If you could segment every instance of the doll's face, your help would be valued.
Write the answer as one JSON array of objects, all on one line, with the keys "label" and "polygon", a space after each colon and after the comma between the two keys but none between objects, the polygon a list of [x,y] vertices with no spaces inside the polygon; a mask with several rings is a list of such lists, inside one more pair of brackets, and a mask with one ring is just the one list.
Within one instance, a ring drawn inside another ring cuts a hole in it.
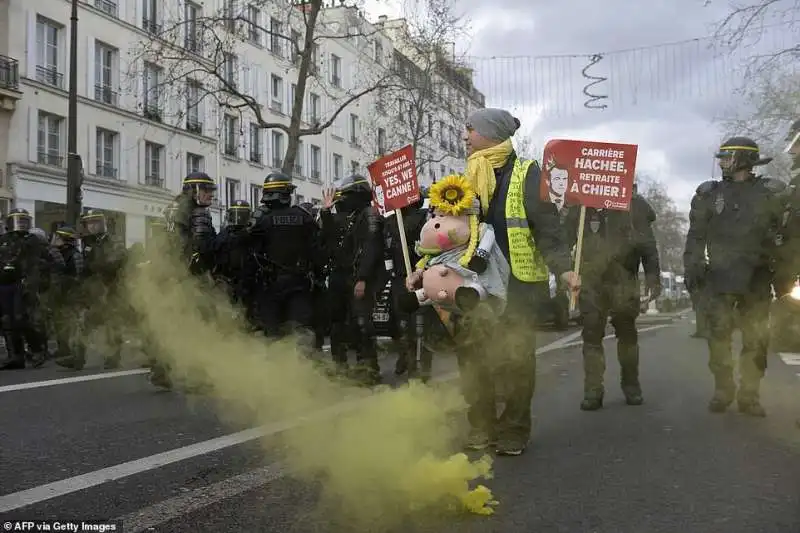
[{"label": "doll's face", "polygon": [[423,249],[434,249],[442,251],[447,251],[465,244],[469,242],[470,232],[468,216],[457,217],[434,212],[433,217],[426,222],[421,231],[420,243]]}]

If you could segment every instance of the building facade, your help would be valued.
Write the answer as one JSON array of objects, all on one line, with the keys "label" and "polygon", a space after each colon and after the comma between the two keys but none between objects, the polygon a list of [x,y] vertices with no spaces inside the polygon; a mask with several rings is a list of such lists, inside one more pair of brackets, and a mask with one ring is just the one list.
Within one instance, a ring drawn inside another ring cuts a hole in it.
[{"label": "building facade", "polygon": [[[303,30],[289,5],[279,0],[238,8],[228,0],[160,2],[153,0],[93,0],[79,4],[78,69],[78,151],[84,165],[83,206],[108,211],[116,233],[124,235],[128,245],[147,240],[149,223],[179,191],[181,180],[189,171],[204,170],[219,181],[218,203],[213,209],[215,224],[223,223],[225,205],[242,198],[257,205],[264,176],[281,166],[290,139],[282,129],[260,127],[265,123],[289,124],[298,75],[295,42],[302,41]],[[0,203],[4,197],[35,215],[35,225],[46,229],[65,215],[70,0],[3,0],[0,22],[7,31],[6,47],[0,50],[0,110],[0,156],[6,163],[0,181]],[[388,33],[368,22],[354,9],[332,6],[324,11],[322,35],[353,34],[351,38],[319,38],[303,103],[303,128],[325,125],[338,110],[335,120],[316,135],[301,136],[293,172],[299,201],[320,202],[323,187],[352,172],[366,172],[365,166],[382,153],[400,147],[399,140],[373,147],[367,140],[380,135],[371,129],[376,107],[381,107],[377,94],[366,90],[392,62],[395,47]],[[212,36],[195,33],[195,28],[214,20],[222,27],[221,13],[233,13],[237,25],[226,38],[224,80],[259,104],[260,118],[247,106],[227,100],[218,82],[207,74],[210,41],[219,40],[220,29]],[[433,173],[427,170],[422,174],[430,178],[459,168],[460,141],[436,150],[442,166]],[[382,131],[398,129],[387,119]]]}]

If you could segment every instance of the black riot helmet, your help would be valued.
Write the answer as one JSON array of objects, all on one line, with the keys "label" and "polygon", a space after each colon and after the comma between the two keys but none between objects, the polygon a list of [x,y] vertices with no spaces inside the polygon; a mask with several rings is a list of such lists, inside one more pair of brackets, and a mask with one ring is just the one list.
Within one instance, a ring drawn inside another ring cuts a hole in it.
[{"label": "black riot helmet", "polygon": [[297,187],[292,182],[292,178],[282,172],[271,172],[264,180],[262,190],[263,188],[261,203],[267,206],[271,206],[275,204],[286,205],[291,205],[291,197]]},{"label": "black riot helmet", "polygon": [[730,177],[736,172],[742,170],[752,170],[753,167],[758,166],[765,165],[772,161],[772,158],[761,158],[758,144],[752,139],[745,137],[737,136],[729,139],[722,143],[715,157],[720,160],[720,167],[724,177]]},{"label": "black riot helmet", "polygon": [[101,211],[94,209],[88,209],[81,217],[81,221],[89,235],[99,235],[107,232],[107,220],[105,214]]},{"label": "black riot helmet", "polygon": [[227,225],[234,227],[243,227],[248,225],[251,219],[252,211],[250,204],[244,200],[236,200],[233,204],[228,207],[226,215],[227,217]]},{"label": "black riot helmet", "polygon": [[217,189],[216,181],[204,172],[191,172],[183,179],[182,186],[183,193],[190,193],[192,199],[197,206],[203,207],[207,207],[211,205],[213,201],[213,194]]},{"label": "black riot helmet", "polygon": [[53,245],[74,244],[78,237],[78,233],[73,227],[66,225],[62,225],[57,228],[53,233],[52,240]]},{"label": "black riot helmet", "polygon": [[8,232],[29,232],[32,226],[32,218],[29,212],[25,209],[15,208],[10,211],[6,218],[6,228]]},{"label": "black riot helmet", "polygon": [[365,177],[357,174],[353,174],[340,180],[335,183],[335,199],[337,206],[346,211],[350,211],[368,206],[372,200],[372,191],[370,181]]}]

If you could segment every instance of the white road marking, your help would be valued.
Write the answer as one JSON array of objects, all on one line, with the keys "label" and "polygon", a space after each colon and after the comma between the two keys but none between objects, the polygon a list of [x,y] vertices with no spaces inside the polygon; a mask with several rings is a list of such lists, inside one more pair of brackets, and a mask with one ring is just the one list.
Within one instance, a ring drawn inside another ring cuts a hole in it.
[{"label": "white road marking", "polygon": [[[638,332],[641,333],[660,329],[672,326],[669,324],[659,324],[661,325],[656,325],[642,328],[638,329]],[[583,340],[579,341],[562,344],[557,348],[566,348],[570,347],[579,346],[583,344]],[[603,340],[609,340],[615,338],[615,334],[611,334],[605,336]]]},{"label": "white road marking", "polygon": [[203,487],[192,490],[175,497],[165,500],[118,518],[124,526],[126,533],[139,533],[147,531],[176,518],[192,513],[218,502],[231,498],[266,485],[285,476],[285,470],[278,462],[265,467],[243,473]]},{"label": "white road marking", "polygon": [[74,383],[84,382],[121,377],[146,374],[151,371],[148,369],[138,369],[109,372],[80,376],[71,377],[24,383],[0,386],[0,393],[24,390]]},{"label": "white road marking", "polygon": [[[255,440],[261,438],[275,435],[315,420],[328,418],[345,412],[354,408],[370,397],[369,396],[344,401],[306,416],[294,420],[279,422],[238,432],[101,469],[65,479],[37,486],[0,497],[0,513],[11,511],[151,470]],[[578,344],[569,341],[579,336],[581,332],[574,332],[536,350],[539,355]],[[252,474],[250,487],[258,486],[255,480],[260,479],[264,484],[279,477],[280,468],[272,466],[272,470],[262,470],[260,474]],[[431,381],[438,382],[452,381],[458,377],[458,371],[436,377]],[[640,332],[666,327],[670,325],[660,325],[641,329]],[[221,485],[214,493],[229,491],[228,485]],[[140,517],[137,520],[150,522],[156,518]],[[160,514],[160,524],[170,519]],[[180,507],[179,502],[174,502],[176,508]]]},{"label": "white road marking", "polygon": [[[782,352],[778,353],[779,357],[784,361],[784,363],[790,366],[800,366],[800,353],[794,353]],[[800,372],[797,372],[796,375],[800,379]]]},{"label": "white road marking", "polygon": [[[144,472],[187,459],[210,453],[268,436],[274,435],[296,427],[318,418],[327,418],[354,408],[366,398],[358,398],[341,402],[335,405],[295,420],[280,422],[227,435],[120,464],[6,495],[0,497],[0,513],[14,510]],[[558,348],[560,339],[539,349],[536,353],[542,353]],[[458,376],[456,372],[439,377],[432,381],[441,382],[451,381]]]}]

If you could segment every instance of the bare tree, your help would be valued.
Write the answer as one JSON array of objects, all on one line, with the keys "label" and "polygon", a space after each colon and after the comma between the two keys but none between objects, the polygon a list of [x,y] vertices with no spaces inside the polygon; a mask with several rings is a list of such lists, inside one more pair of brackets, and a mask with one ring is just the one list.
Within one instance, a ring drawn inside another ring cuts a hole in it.
[{"label": "bare tree", "polygon": [[527,135],[517,135],[514,139],[515,150],[520,158],[532,160],[540,160],[541,155],[537,153],[537,149],[531,136]]},{"label": "bare tree", "polygon": [[784,73],[778,69],[764,69],[744,91],[745,105],[738,104],[719,119],[727,135],[744,135],[752,138],[759,143],[763,155],[773,157],[773,162],[766,167],[764,174],[788,182],[791,178],[791,157],[783,152],[786,144],[785,138],[791,125],[800,118],[800,73]]},{"label": "bare tree", "polygon": [[639,193],[649,202],[656,214],[656,220],[654,224],[654,231],[657,243],[662,271],[683,272],[683,255],[686,235],[688,228],[688,220],[685,214],[679,211],[674,200],[670,197],[664,184],[656,179],[641,175],[636,178]]},{"label": "bare tree", "polygon": [[[367,25],[356,8],[343,1],[339,7],[329,9],[323,6],[323,0],[292,2],[285,0],[225,0],[225,6],[217,12],[200,13],[195,11],[175,12],[166,2],[161,9],[166,10],[163,25],[150,24],[147,28],[152,37],[136,45],[132,51],[131,79],[141,79],[143,61],[159,66],[158,82],[147,88],[140,105],[145,117],[192,129],[193,124],[186,115],[207,101],[220,119],[221,113],[232,113],[247,117],[261,129],[271,129],[283,131],[288,139],[285,155],[281,163],[282,171],[292,175],[301,137],[320,134],[335,123],[340,114],[363,97],[389,84],[391,72],[376,63],[372,55],[362,54],[349,80],[345,80],[341,72],[335,72],[331,61],[322,62],[320,49],[322,41],[368,39],[377,31]],[[261,79],[259,61],[252,59],[255,54],[253,46],[269,50],[285,73],[294,82],[288,110],[267,104],[259,94],[269,80]],[[331,104],[326,114],[321,109],[305,105],[308,90],[326,94]],[[182,108],[163,109],[165,101],[183,103]],[[271,117],[276,114],[288,117],[288,123]]]},{"label": "bare tree", "polygon": [[[774,32],[779,25],[794,31],[800,24],[797,14],[800,10],[800,0],[734,0],[730,5],[731,9],[727,16],[717,24],[715,35],[717,41],[731,50],[745,47],[749,44],[760,39],[769,28]],[[755,71],[771,66],[778,62],[793,62],[800,59],[800,44],[792,44],[780,49],[771,51],[765,54],[757,53],[751,55],[751,69]]]},{"label": "bare tree", "polygon": [[381,91],[372,122],[373,135],[365,135],[370,151],[377,157],[408,144],[414,147],[418,172],[449,157],[463,158],[465,154],[460,136],[470,108],[468,95],[474,93],[471,71],[462,57],[456,57],[454,42],[465,39],[468,22],[454,11],[454,0],[410,0],[405,5],[407,13],[403,21],[385,22],[385,29],[397,44],[393,59],[395,83]]}]

